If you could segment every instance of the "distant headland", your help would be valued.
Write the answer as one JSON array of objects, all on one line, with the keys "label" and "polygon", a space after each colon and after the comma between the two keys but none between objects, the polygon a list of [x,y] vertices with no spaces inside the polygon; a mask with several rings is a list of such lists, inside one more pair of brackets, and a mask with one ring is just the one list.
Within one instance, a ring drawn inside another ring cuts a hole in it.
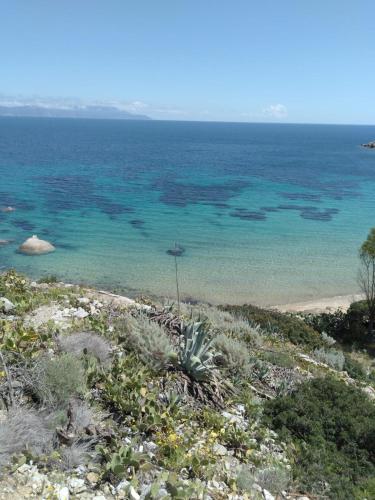
[{"label": "distant headland", "polygon": [[96,105],[78,106],[62,108],[56,107],[51,107],[35,105],[29,105],[18,105],[12,106],[4,105],[0,105],[0,116],[13,117],[38,117],[61,118],[73,118],[96,119],[138,120],[151,120],[151,118],[145,115],[139,114],[134,114],[114,106]]},{"label": "distant headland", "polygon": [[366,143],[362,144],[363,147],[373,149],[371,148],[375,148],[375,141],[373,141]]}]

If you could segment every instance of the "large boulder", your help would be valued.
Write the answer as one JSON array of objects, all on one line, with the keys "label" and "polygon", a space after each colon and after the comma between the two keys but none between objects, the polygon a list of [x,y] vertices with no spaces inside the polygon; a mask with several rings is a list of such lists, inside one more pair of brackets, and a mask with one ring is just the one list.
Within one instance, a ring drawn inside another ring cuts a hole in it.
[{"label": "large boulder", "polygon": [[36,235],[29,238],[19,247],[19,251],[25,254],[30,255],[39,255],[48,253],[52,252],[56,249],[52,244],[47,241],[39,239]]}]

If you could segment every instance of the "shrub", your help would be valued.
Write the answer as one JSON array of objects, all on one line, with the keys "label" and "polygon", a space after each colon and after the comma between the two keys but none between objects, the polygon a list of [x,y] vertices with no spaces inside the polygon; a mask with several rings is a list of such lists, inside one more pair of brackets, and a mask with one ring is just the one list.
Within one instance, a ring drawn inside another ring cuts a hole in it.
[{"label": "shrub", "polygon": [[212,346],[217,352],[215,359],[216,364],[223,366],[227,369],[229,373],[235,376],[246,377],[250,375],[252,366],[250,360],[251,358],[245,343],[236,339],[230,338],[226,334],[221,334],[214,338]]},{"label": "shrub", "polygon": [[287,353],[282,352],[278,352],[268,351],[269,352],[264,352],[262,356],[262,359],[276,366],[279,366],[285,368],[293,368],[296,364],[294,361],[293,357]]},{"label": "shrub", "polygon": [[326,364],[332,368],[342,372],[344,365],[345,361],[345,357],[342,351],[331,349],[320,348],[314,351],[314,357],[319,361]]},{"label": "shrub", "polygon": [[60,452],[61,455],[63,468],[67,470],[70,470],[78,466],[87,464],[88,462],[92,461],[96,454],[93,455],[92,450],[94,442],[92,441],[88,441],[76,440],[69,446],[61,449]]},{"label": "shrub", "polygon": [[261,468],[252,470],[247,466],[245,465],[241,467],[237,476],[237,484],[240,489],[249,493],[254,492],[253,486],[255,482],[263,488],[268,490],[272,493],[277,495],[286,490],[291,480],[289,471],[284,467],[277,465],[272,466],[262,469]]},{"label": "shrub", "polygon": [[34,411],[29,409],[19,407],[10,410],[5,420],[0,422],[0,466],[5,466],[13,455],[27,451],[35,455],[41,454],[51,449],[53,440],[53,432],[49,427],[46,420],[41,415]]},{"label": "shrub", "polygon": [[323,346],[323,342],[318,332],[309,326],[301,319],[291,315],[281,313],[276,311],[263,309],[252,305],[248,305],[236,306],[228,305],[226,306],[220,306],[222,309],[231,313],[239,318],[245,319],[254,324],[260,325],[263,330],[272,331],[277,330],[282,337],[297,345],[302,345],[312,349]]},{"label": "shrub", "polygon": [[111,350],[110,344],[102,337],[92,332],[80,332],[68,335],[60,335],[57,340],[59,346],[62,351],[79,356],[86,354],[90,355],[94,357],[104,365],[108,362]]},{"label": "shrub", "polygon": [[343,370],[347,372],[349,376],[355,379],[362,380],[364,381],[368,378],[366,373],[362,365],[357,361],[353,359],[347,354],[345,354],[345,360],[343,368]]},{"label": "shrub", "polygon": [[81,361],[76,357],[69,353],[53,358],[43,357],[35,362],[29,373],[29,384],[32,392],[42,404],[54,407],[65,407],[69,401],[71,397],[84,393],[85,389],[85,373]]},{"label": "shrub", "polygon": [[[318,495],[327,494],[330,498],[342,500],[353,497],[354,487],[374,475],[375,471],[375,407],[360,390],[335,379],[328,377],[323,379],[315,379],[302,383],[293,394],[278,397],[264,404],[264,421],[279,433],[281,439],[292,441],[298,451],[295,462],[294,474],[304,490]],[[325,483],[329,484],[329,489],[325,491]]]},{"label": "shrub", "polygon": [[336,340],[325,332],[323,331],[321,334],[323,342],[329,347],[332,347],[336,342]]},{"label": "shrub", "polygon": [[156,323],[151,321],[143,314],[139,314],[135,317],[129,316],[124,317],[118,322],[116,327],[121,333],[121,339],[129,350],[136,352],[141,360],[150,367],[157,370],[164,368],[178,357],[175,353],[173,344],[164,329]]}]

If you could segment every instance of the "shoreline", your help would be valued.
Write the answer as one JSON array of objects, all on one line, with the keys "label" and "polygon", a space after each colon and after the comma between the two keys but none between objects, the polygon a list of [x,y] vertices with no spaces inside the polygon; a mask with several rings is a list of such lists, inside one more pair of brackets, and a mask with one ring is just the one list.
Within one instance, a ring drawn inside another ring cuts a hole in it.
[{"label": "shoreline", "polygon": [[365,299],[362,294],[356,293],[357,294],[341,295],[307,301],[276,305],[269,307],[280,312],[292,312],[296,313],[300,312],[309,313],[314,313],[333,312],[337,310],[346,311],[353,302]]}]

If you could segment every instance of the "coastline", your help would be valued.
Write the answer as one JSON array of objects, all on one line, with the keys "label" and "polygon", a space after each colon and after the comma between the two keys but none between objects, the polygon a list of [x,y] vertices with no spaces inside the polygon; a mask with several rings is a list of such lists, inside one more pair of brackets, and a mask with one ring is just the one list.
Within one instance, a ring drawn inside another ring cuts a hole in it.
[{"label": "coastline", "polygon": [[344,312],[348,309],[351,303],[361,300],[364,298],[362,294],[341,295],[307,301],[276,305],[272,306],[271,309],[275,309],[281,312],[295,312],[314,313],[333,312],[337,310],[340,310]]}]

